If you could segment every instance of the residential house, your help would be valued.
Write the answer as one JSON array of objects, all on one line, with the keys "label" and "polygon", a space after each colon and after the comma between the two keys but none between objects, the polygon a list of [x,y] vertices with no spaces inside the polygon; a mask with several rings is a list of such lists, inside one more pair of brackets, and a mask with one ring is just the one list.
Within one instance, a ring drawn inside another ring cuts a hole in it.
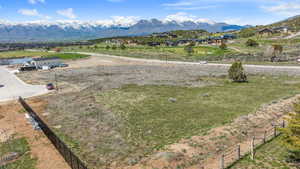
[{"label": "residential house", "polygon": [[35,66],[38,69],[42,69],[43,67],[47,67],[51,68],[56,67],[62,64],[62,62],[60,58],[56,57],[51,57],[47,58],[33,58],[32,62],[31,60],[31,65]]},{"label": "residential house", "polygon": [[256,33],[260,36],[270,36],[275,33],[273,30],[268,28],[265,28],[260,30]]},{"label": "residential house", "polygon": [[281,33],[286,34],[291,33],[291,29],[289,27],[285,26],[282,26],[278,27],[272,28],[274,32],[279,33]]}]

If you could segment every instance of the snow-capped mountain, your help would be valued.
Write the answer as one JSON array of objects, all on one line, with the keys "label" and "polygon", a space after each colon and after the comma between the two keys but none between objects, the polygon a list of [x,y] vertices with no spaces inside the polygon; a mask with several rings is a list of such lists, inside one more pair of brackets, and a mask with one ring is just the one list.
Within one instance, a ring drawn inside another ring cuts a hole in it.
[{"label": "snow-capped mountain", "polygon": [[218,23],[206,20],[189,20],[177,21],[169,19],[161,20],[156,19],[146,20],[127,19],[125,23],[121,18],[117,18],[113,20],[89,22],[75,21],[63,21],[49,22],[41,21],[18,23],[4,22],[0,22],[0,42],[21,42],[44,41],[60,41],[83,40],[93,39],[106,37],[121,36],[147,35],[156,32],[162,32],[174,30],[184,30],[203,29],[212,32],[220,32],[232,30],[238,30],[244,28],[243,26],[235,25],[231,25],[224,23]]}]

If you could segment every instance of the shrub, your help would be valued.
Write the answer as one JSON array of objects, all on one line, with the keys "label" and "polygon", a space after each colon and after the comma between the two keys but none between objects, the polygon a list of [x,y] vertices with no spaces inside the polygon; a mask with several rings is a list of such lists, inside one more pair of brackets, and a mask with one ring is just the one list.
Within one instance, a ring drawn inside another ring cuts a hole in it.
[{"label": "shrub", "polygon": [[300,104],[295,104],[294,107],[296,114],[291,114],[291,118],[288,121],[288,125],[286,128],[282,129],[283,137],[282,135],[282,140],[283,146],[287,148],[289,155],[289,160],[291,160],[294,162],[300,162],[300,120]]},{"label": "shrub", "polygon": [[252,39],[248,39],[246,43],[246,46],[252,47],[256,47],[260,45],[256,42],[256,41]]},{"label": "shrub", "polygon": [[62,51],[62,49],[60,48],[55,48],[54,51],[58,53]]},{"label": "shrub", "polygon": [[230,79],[235,82],[247,82],[247,77],[244,71],[244,69],[241,62],[239,61],[237,61],[233,63],[228,72],[229,76]]},{"label": "shrub", "polygon": [[243,38],[247,38],[255,35],[255,30],[251,28],[246,28],[248,29],[242,29],[239,34],[239,36]]},{"label": "shrub", "polygon": [[106,47],[107,50],[111,48],[110,47],[108,44]]},{"label": "shrub", "polygon": [[272,45],[272,49],[273,49],[272,53],[271,62],[279,61],[278,60],[278,58],[281,53],[282,55],[283,50],[283,46],[282,45],[278,45],[274,44],[276,45]]},{"label": "shrub", "polygon": [[220,49],[225,50],[227,49],[227,47],[226,43],[225,43],[221,42],[223,43],[219,46]]},{"label": "shrub", "polygon": [[114,44],[112,47],[113,50],[116,50],[117,48],[116,44],[115,46]]},{"label": "shrub", "polygon": [[188,55],[192,55],[190,54],[194,53],[193,45],[194,46],[192,43],[184,47],[184,49],[187,53]]},{"label": "shrub", "polygon": [[123,44],[121,44],[120,48],[123,50],[127,49],[125,48],[127,47]]}]

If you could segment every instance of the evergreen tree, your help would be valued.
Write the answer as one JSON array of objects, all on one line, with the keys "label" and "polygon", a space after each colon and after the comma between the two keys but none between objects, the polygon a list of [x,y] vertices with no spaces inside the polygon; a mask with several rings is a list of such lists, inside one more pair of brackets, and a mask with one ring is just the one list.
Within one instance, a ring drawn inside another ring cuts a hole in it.
[{"label": "evergreen tree", "polygon": [[235,82],[247,82],[247,77],[244,71],[244,69],[241,62],[239,61],[237,61],[233,63],[228,72],[229,76],[230,79]]}]

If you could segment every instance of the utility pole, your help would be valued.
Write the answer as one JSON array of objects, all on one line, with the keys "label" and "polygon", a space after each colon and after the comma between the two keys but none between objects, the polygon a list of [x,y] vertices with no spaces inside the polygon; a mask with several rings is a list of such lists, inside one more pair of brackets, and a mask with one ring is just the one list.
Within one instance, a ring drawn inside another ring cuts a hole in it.
[{"label": "utility pole", "polygon": [[55,84],[57,92],[59,91],[58,83],[57,76],[56,72],[54,71],[55,80]]}]

